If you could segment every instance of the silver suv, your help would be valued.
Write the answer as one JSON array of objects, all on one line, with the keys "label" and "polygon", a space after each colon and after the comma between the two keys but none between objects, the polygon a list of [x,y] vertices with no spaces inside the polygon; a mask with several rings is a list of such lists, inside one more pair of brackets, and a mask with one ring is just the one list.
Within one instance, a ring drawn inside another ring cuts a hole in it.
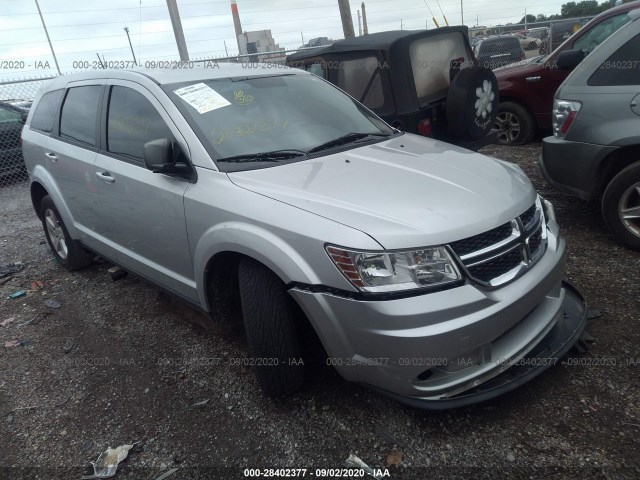
[{"label": "silver suv", "polygon": [[[554,136],[544,139],[540,165],[547,180],[558,189],[586,200],[601,199],[603,219],[612,232],[630,247],[640,250],[640,8],[628,13],[630,21],[607,39],[582,61],[560,87],[556,93],[553,112]],[[564,61],[577,63],[583,55],[578,51],[565,51],[558,59],[559,63]]]},{"label": "silver suv", "polygon": [[511,390],[549,367],[575,343],[585,324],[585,302],[564,280],[565,248],[550,204],[542,200],[520,168],[443,143],[394,130],[348,95],[316,76],[300,70],[250,65],[221,65],[217,68],[92,72],[53,80],[36,99],[23,132],[24,157],[30,174],[32,201],[55,257],[70,271],[90,264],[95,253],[162,287],[215,317],[226,317],[241,308],[255,373],[264,392],[273,397],[300,389],[304,376],[300,331],[310,324],[327,352],[328,360],[346,379],[367,384],[407,403],[426,408],[447,408],[478,402]]}]

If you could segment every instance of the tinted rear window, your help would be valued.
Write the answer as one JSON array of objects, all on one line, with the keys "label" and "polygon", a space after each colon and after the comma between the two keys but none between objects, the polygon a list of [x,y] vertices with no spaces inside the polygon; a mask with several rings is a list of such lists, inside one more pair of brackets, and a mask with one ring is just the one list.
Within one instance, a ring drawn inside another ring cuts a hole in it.
[{"label": "tinted rear window", "polygon": [[38,104],[31,120],[30,127],[37,130],[48,133],[52,132],[55,118],[64,90],[56,90],[43,95]]},{"label": "tinted rear window", "polygon": [[103,86],[82,86],[78,87],[70,88],[62,108],[60,124],[60,136],[65,138],[96,146],[96,136],[98,117],[98,112]]},{"label": "tinted rear window", "polygon": [[491,40],[483,42],[481,46],[482,53],[488,53],[491,51],[503,51],[518,50],[521,48],[518,38],[503,38],[501,39]]},{"label": "tinted rear window", "polygon": [[610,57],[600,67],[589,79],[588,84],[592,86],[612,86],[635,85],[640,85],[640,61],[638,55],[640,51],[640,34],[630,40],[620,48]]}]

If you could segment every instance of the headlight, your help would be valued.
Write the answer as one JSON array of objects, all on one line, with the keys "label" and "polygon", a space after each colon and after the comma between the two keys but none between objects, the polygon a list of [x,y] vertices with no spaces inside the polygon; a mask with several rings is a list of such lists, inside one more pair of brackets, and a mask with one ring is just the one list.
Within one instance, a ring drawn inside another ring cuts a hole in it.
[{"label": "headlight", "polygon": [[444,247],[433,247],[401,252],[357,252],[334,246],[327,246],[326,251],[336,266],[351,284],[363,292],[373,293],[394,292],[427,288],[459,281],[462,277],[456,265]]}]

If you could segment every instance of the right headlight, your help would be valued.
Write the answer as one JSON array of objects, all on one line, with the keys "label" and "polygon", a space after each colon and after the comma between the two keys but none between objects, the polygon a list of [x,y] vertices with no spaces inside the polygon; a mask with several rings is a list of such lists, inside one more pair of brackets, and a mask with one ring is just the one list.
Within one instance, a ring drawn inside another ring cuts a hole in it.
[{"label": "right headlight", "polygon": [[461,273],[445,247],[441,246],[396,252],[372,252],[354,251],[342,247],[327,245],[326,250],[329,256],[338,269],[352,285],[362,292],[375,293],[396,292],[430,288],[456,282],[462,279]]}]

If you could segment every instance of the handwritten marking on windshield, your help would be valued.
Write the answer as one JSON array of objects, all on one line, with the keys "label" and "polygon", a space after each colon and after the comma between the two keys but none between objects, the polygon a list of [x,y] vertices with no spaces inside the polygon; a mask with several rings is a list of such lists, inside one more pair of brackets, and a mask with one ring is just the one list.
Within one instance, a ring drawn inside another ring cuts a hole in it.
[{"label": "handwritten marking on windshield", "polygon": [[210,139],[214,145],[218,145],[228,140],[232,140],[238,137],[243,137],[254,134],[258,132],[268,132],[280,128],[285,130],[288,126],[288,121],[271,119],[252,123],[238,125],[226,128],[214,128],[209,135]]}]

